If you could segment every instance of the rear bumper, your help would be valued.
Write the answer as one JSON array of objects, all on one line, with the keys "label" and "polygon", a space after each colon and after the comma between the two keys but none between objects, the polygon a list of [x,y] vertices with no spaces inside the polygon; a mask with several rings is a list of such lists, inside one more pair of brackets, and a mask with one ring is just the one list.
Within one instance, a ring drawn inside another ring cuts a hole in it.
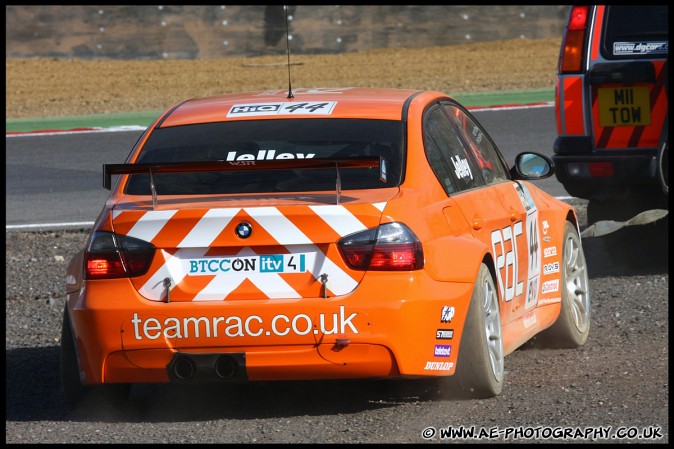
[{"label": "rear bumper", "polygon": [[570,193],[577,192],[587,192],[579,196],[589,199],[593,195],[603,194],[610,190],[614,192],[621,192],[625,189],[659,187],[657,175],[657,160],[656,149],[650,150],[608,151],[575,154],[563,153],[554,154],[552,158],[555,165],[555,174],[558,180]]},{"label": "rear bumper", "polygon": [[400,376],[394,355],[384,346],[358,343],[344,345],[329,343],[312,346],[283,347],[239,348],[245,352],[231,352],[233,348],[212,348],[204,352],[204,348],[191,348],[120,351],[109,354],[105,362],[103,381],[107,383],[187,383],[292,380],[338,379],[343,378],[383,378]]},{"label": "rear bumper", "polygon": [[[81,378],[85,384],[201,381],[216,380],[290,380],[449,375],[454,373],[463,325],[473,288],[472,283],[434,281],[424,270],[396,274],[370,272],[352,294],[327,298],[279,299],[160,303],[146,300],[136,292],[128,279],[89,281],[80,290],[69,295],[67,305],[76,339]],[[437,329],[453,329],[452,340],[436,340]],[[190,372],[189,362],[176,366],[177,356],[187,357],[194,362],[194,375],[179,375]],[[455,307],[451,322],[442,322],[444,307]],[[219,363],[220,372],[234,372],[223,376],[215,372]]]}]

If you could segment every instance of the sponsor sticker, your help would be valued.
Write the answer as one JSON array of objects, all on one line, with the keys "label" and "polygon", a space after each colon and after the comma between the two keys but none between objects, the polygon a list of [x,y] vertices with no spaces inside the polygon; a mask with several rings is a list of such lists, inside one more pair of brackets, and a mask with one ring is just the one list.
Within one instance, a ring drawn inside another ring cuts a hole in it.
[{"label": "sponsor sticker", "polygon": [[654,42],[614,42],[613,47],[613,54],[616,55],[649,54],[668,54],[668,41],[656,41]]},{"label": "sponsor sticker", "polygon": [[240,272],[273,273],[301,273],[307,271],[307,254],[299,253],[301,254],[285,254],[233,257],[188,259],[186,262],[190,268],[187,271],[189,276],[209,276],[221,274]]},{"label": "sponsor sticker", "polygon": [[542,284],[542,294],[544,294],[558,291],[559,289],[559,281],[560,280],[557,279],[553,280],[547,281]]},{"label": "sponsor sticker", "polygon": [[244,117],[257,116],[280,115],[298,115],[302,114],[319,115],[330,115],[338,102],[283,102],[261,103],[237,104],[232,106],[226,117]]},{"label": "sponsor sticker", "polygon": [[553,262],[555,263],[545,264],[544,267],[544,273],[545,275],[554,273],[558,273],[560,271],[560,267],[559,262]]},{"label": "sponsor sticker", "polygon": [[140,316],[136,311],[130,321],[132,325],[134,338],[138,340],[155,340],[160,338],[179,339],[195,338],[200,339],[216,339],[242,337],[283,336],[290,334],[302,336],[310,334],[317,335],[321,334],[328,335],[351,333],[358,334],[358,329],[354,321],[359,313],[355,312],[348,314],[344,306],[340,306],[338,311],[331,313],[321,313],[316,318],[303,313],[292,316],[280,314],[268,321],[257,315],[243,316],[196,316],[190,317]]},{"label": "sponsor sticker", "polygon": [[539,306],[540,306],[557,303],[561,302],[561,297],[552,297],[554,298],[549,298],[539,299],[539,303],[538,301]]},{"label": "sponsor sticker", "polygon": [[532,311],[528,313],[523,317],[523,323],[525,328],[529,328],[536,324],[537,321],[535,311]]},{"label": "sponsor sticker", "polygon": [[448,340],[453,339],[453,335],[454,331],[453,329],[437,329],[436,334],[436,339],[443,340]]},{"label": "sponsor sticker", "polygon": [[453,362],[441,362],[427,361],[424,370],[437,371],[444,371],[451,370],[454,364]]},{"label": "sponsor sticker", "polygon": [[462,159],[457,155],[453,157],[452,156],[451,160],[455,170],[455,174],[459,180],[460,179],[470,177],[470,179],[474,179],[468,163],[466,159]]},{"label": "sponsor sticker", "polygon": [[550,246],[552,247],[548,247],[544,248],[544,258],[552,257],[557,255],[557,251],[556,246]]},{"label": "sponsor sticker", "polygon": [[434,352],[434,356],[437,357],[450,357],[451,350],[451,346],[449,345],[435,345]]},{"label": "sponsor sticker", "polygon": [[453,306],[444,306],[442,310],[441,319],[441,323],[450,323],[454,316],[455,312],[455,307]]},{"label": "sponsor sticker", "polygon": [[226,161],[233,165],[253,165],[253,161],[287,160],[290,159],[313,159],[316,153],[288,153],[286,152],[278,153],[273,148],[268,150],[260,150],[256,153],[241,153],[234,151],[227,152]]}]

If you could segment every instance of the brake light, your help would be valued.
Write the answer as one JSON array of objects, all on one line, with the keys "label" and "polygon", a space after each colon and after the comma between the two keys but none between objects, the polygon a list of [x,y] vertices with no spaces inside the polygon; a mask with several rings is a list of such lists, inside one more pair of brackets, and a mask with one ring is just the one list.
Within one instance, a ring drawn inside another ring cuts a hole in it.
[{"label": "brake light", "polygon": [[612,162],[608,161],[609,162],[589,162],[589,170],[590,176],[595,177],[610,177],[614,175],[614,168]]},{"label": "brake light", "polygon": [[392,271],[406,271],[422,269],[424,265],[423,249],[421,243],[413,232],[405,225],[401,223],[388,223],[372,229],[348,236],[339,241],[338,246],[341,254],[350,269],[359,270]]},{"label": "brake light", "polygon": [[95,232],[85,254],[85,279],[107,279],[139,276],[145,274],[149,268],[155,252],[155,247],[151,244],[142,240],[126,236],[119,235],[107,232]]},{"label": "brake light", "polygon": [[594,162],[585,162],[567,163],[567,172],[569,176],[586,178],[593,177],[610,177],[614,176],[614,164],[610,161],[598,161]]},{"label": "brake light", "polygon": [[584,5],[573,7],[570,15],[560,56],[558,71],[560,73],[580,72],[582,65],[583,45],[585,37],[589,6]]}]

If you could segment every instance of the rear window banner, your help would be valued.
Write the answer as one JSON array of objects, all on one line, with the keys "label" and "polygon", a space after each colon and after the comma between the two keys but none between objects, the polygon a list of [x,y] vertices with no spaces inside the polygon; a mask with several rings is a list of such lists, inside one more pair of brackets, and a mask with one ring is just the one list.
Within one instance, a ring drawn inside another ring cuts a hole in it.
[{"label": "rear window banner", "polygon": [[668,42],[664,41],[658,42],[614,42],[613,47],[613,54],[617,56],[622,55],[645,54],[650,54],[654,55],[663,54],[668,54]]}]

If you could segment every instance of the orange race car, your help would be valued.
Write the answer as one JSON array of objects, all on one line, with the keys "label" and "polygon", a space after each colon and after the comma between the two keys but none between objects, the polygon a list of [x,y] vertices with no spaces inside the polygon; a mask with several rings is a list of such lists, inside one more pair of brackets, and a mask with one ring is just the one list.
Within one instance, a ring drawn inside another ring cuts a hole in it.
[{"label": "orange race car", "polygon": [[396,89],[328,88],[244,93],[184,101],[167,110],[143,133],[124,164],[104,165],[104,186],[112,190],[84,248],[68,265],[67,302],[63,319],[61,371],[66,403],[74,406],[85,394],[101,391],[125,396],[133,383],[420,377],[444,377],[449,385],[482,398],[500,394],[504,379],[504,357],[536,335],[559,348],[584,345],[591,325],[587,269],[574,209],[527,182],[554,174],[551,159],[534,153],[521,153],[511,170],[487,133],[464,107],[442,93]]}]

